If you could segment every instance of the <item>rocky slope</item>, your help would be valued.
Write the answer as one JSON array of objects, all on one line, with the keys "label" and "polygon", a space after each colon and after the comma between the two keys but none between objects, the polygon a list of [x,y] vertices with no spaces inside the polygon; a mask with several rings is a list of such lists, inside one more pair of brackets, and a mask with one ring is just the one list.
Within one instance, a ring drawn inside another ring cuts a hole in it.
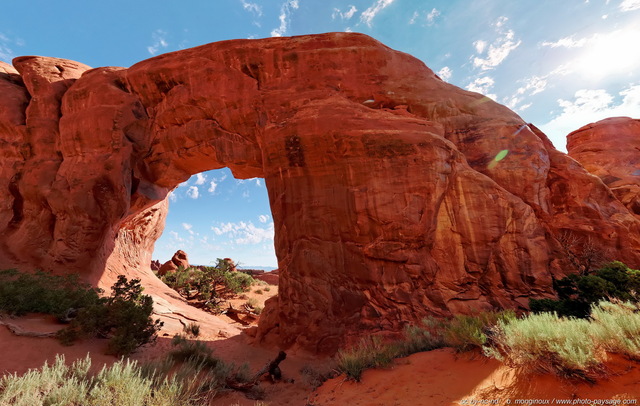
[{"label": "rocky slope", "polygon": [[0,265],[80,273],[93,282],[108,286],[118,273],[136,275],[161,290],[149,269],[153,244],[163,229],[168,192],[195,173],[229,166],[236,178],[265,177],[275,224],[275,244],[280,270],[280,295],[268,302],[256,338],[318,352],[331,352],[346,339],[365,332],[398,330],[406,323],[429,314],[443,315],[499,307],[525,308],[529,297],[551,295],[552,278],[574,270],[561,243],[563,236],[595,244],[609,256],[639,268],[640,222],[604,183],[570,157],[554,149],[544,134],[509,110],[487,98],[443,82],[420,61],[361,34],[335,33],[300,37],[226,41],[158,56],[127,68],[90,68],[79,63],[47,57],[19,57],[11,65],[0,65],[0,190]]}]

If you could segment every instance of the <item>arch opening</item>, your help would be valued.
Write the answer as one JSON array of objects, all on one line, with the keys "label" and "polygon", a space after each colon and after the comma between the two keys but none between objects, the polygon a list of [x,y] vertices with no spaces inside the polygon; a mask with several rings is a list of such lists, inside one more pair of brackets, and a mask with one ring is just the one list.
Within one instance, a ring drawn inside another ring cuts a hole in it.
[{"label": "arch opening", "polygon": [[274,224],[264,179],[260,178],[236,179],[228,168],[196,173],[169,194],[169,211],[165,221],[164,231],[155,244],[153,259],[164,263],[178,250],[186,251],[191,265],[214,265],[217,258],[232,258],[240,268],[271,270],[277,268],[277,262],[274,245]]}]

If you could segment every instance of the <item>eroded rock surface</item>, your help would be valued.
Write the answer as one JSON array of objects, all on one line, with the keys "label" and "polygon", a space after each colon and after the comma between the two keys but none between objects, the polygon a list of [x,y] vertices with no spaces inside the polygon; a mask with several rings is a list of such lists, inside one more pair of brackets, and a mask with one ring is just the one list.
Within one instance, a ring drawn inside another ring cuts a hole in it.
[{"label": "eroded rock surface", "polygon": [[567,146],[569,155],[578,161],[591,173],[599,177],[612,191],[619,200],[633,213],[640,216],[640,120],[627,117],[617,117],[603,120],[585,126],[569,134],[567,138]]},{"label": "eroded rock surface", "polygon": [[0,139],[3,155],[0,186],[5,192],[0,202],[0,264],[80,273],[103,285],[120,273],[143,275],[146,283],[158,285],[149,269],[153,244],[163,228],[168,192],[195,173],[229,166],[236,178],[265,177],[275,226],[275,245],[280,269],[279,296],[267,303],[256,338],[318,352],[331,352],[347,338],[366,332],[393,331],[428,314],[445,315],[499,307],[526,308],[529,297],[551,295],[552,278],[573,271],[557,238],[568,232],[597,244],[612,257],[640,267],[640,222],[603,183],[568,156],[554,149],[546,136],[505,107],[485,97],[445,83],[420,61],[361,34],[334,33],[310,36],[220,42],[155,57],[129,68],[89,68],[74,62],[42,57],[18,57],[13,68],[0,65]]}]

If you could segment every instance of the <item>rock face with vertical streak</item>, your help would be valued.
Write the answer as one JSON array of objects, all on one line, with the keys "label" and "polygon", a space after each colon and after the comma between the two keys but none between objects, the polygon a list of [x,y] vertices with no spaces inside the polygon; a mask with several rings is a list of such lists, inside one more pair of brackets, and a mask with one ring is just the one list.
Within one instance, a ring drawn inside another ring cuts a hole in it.
[{"label": "rock face with vertical streak", "polygon": [[149,270],[151,250],[163,227],[169,191],[195,173],[228,166],[237,178],[265,177],[275,226],[275,245],[280,271],[279,296],[267,303],[256,338],[317,352],[331,352],[346,341],[365,332],[394,331],[429,314],[446,315],[495,308],[526,308],[529,298],[552,295],[552,279],[572,270],[557,237],[566,232],[596,243],[612,257],[640,267],[640,222],[607,186],[566,155],[555,150],[544,134],[508,109],[487,98],[443,82],[420,61],[361,34],[335,33],[299,37],[225,41],[158,56],[127,68],[89,68],[76,62],[40,57],[16,58],[14,68],[0,64],[0,143],[3,155],[0,179],[0,265],[78,273],[103,286],[121,273],[140,276],[145,283],[160,286]]}]

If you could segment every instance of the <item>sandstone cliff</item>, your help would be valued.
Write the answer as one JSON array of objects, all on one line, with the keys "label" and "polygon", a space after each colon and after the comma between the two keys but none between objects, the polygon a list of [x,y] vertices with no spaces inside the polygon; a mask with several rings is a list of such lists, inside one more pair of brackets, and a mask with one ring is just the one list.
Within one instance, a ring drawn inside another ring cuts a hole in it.
[{"label": "sandstone cliff", "polygon": [[640,120],[626,117],[617,117],[603,120],[585,126],[569,134],[567,138],[567,146],[569,155],[578,161],[591,173],[599,177],[612,191],[621,202],[635,215],[640,216]]},{"label": "sandstone cliff", "polygon": [[572,158],[554,149],[546,136],[505,107],[485,97],[445,83],[420,61],[361,34],[334,33],[301,37],[224,41],[159,56],[127,68],[90,68],[75,62],[43,57],[20,57],[10,66],[0,65],[0,141],[3,155],[0,186],[0,266],[18,266],[79,273],[104,285],[119,273],[143,276],[147,283],[158,285],[148,268],[153,244],[163,229],[168,192],[195,173],[229,166],[236,178],[265,177],[275,224],[275,243],[280,272],[280,295],[266,304],[257,338],[328,353],[349,337],[365,331],[395,330],[430,313],[442,315],[499,307],[526,307],[529,297],[551,295],[552,278],[573,270],[558,239],[566,234],[595,243],[605,254],[639,268],[640,222],[599,178],[590,174]]}]

